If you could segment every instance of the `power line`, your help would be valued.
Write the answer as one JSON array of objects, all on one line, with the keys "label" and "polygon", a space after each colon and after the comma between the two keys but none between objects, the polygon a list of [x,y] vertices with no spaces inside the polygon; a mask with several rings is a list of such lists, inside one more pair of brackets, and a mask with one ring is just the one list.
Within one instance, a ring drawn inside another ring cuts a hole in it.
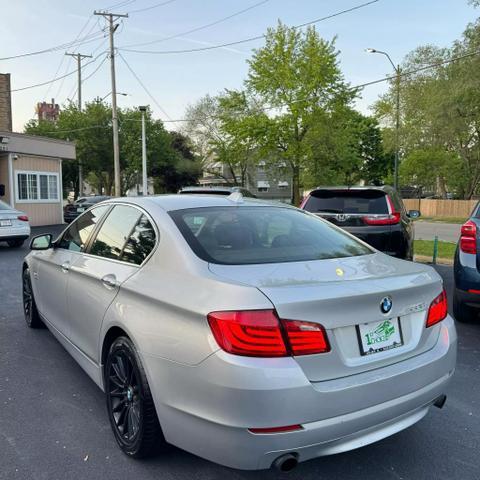
[{"label": "power line", "polygon": [[129,70],[141,86],[150,98],[157,106],[166,117],[172,122],[171,118],[147,88],[135,72],[130,66],[126,60],[121,53],[118,53],[118,54],[125,64]]},{"label": "power line", "polygon": [[[104,64],[108,58],[108,54],[107,56],[106,54],[100,64],[96,67],[96,69],[87,76],[81,80],[82,87],[84,83],[97,73]],[[78,84],[74,92],[70,95],[69,94],[68,100],[72,101],[71,100],[78,90]]]},{"label": "power line", "polygon": [[[121,50],[137,53],[156,54],[170,54],[191,53],[210,50],[242,44],[261,39],[266,37],[266,34],[260,35],[237,41],[229,42],[221,44],[197,48],[193,49],[173,50],[154,51],[148,50],[142,50],[123,48]],[[293,28],[296,29],[322,22],[333,18],[368,6],[378,2],[381,0],[371,0],[369,1],[334,13],[317,19],[294,26]]]},{"label": "power line", "polygon": [[230,19],[256,8],[270,1],[271,0],[263,0],[256,3],[247,8],[238,11],[234,13],[210,23],[185,31],[181,33],[162,38],[160,39],[142,43],[130,44],[121,46],[120,48],[129,47],[133,47],[144,46],[162,42],[177,38],[186,35],[197,32],[204,29],[214,26]]},{"label": "power line", "polygon": [[161,2],[148,7],[143,8],[129,11],[128,13],[130,14],[133,13],[138,13],[146,11],[172,3],[176,1],[177,0],[167,0],[162,2]]},{"label": "power line", "polygon": [[[75,38],[74,42],[75,41],[80,37],[90,22],[93,17],[93,15],[91,15],[87,20]],[[62,55],[61,60],[55,73],[54,78],[57,77],[58,74],[65,60],[65,55]],[[44,96],[45,100],[47,98],[53,84],[51,82],[48,87]],[[95,27],[93,24],[87,35],[90,34]],[[62,79],[62,81],[59,87],[59,92],[63,85],[64,79]],[[69,66],[70,62],[67,62],[67,66],[65,71],[68,71]],[[58,94],[54,98],[58,98]]]},{"label": "power line", "polygon": [[[437,62],[404,72],[400,72],[400,76],[405,77],[428,69],[437,67],[480,54],[480,50],[471,52],[455,57],[443,61]],[[349,90],[355,90],[369,86],[393,80],[397,77],[394,76],[387,76],[382,78],[349,87]],[[96,128],[111,128],[111,126],[99,125],[93,125],[95,126],[84,127],[68,130],[55,131],[47,132],[43,132],[44,134],[65,133]],[[190,120],[187,119],[171,119],[167,120],[162,120],[163,123],[186,122]],[[281,108],[283,106],[287,106],[284,104],[282,105],[265,107],[264,110],[269,110]],[[313,98],[315,98],[310,96],[297,100],[296,103]],[[123,122],[130,121],[135,121],[139,122],[142,120],[136,119],[123,119]],[[207,119],[218,119],[221,117],[212,116],[208,116]],[[121,55],[120,56],[125,61]]]},{"label": "power line", "polygon": [[87,35],[82,38],[66,43],[45,49],[37,51],[14,55],[7,57],[0,58],[0,61],[8,60],[25,57],[37,55],[47,53],[54,52],[75,46],[77,46],[92,42],[99,39],[104,35],[105,29]]},{"label": "power line", "polygon": [[[36,84],[24,87],[9,90],[12,92],[12,93],[42,86],[52,83],[67,77],[76,73],[77,73],[77,69],[69,72],[64,75],[57,77],[54,78],[50,80]],[[84,65],[87,66],[95,62],[102,54],[101,54],[97,56],[92,60]]]}]

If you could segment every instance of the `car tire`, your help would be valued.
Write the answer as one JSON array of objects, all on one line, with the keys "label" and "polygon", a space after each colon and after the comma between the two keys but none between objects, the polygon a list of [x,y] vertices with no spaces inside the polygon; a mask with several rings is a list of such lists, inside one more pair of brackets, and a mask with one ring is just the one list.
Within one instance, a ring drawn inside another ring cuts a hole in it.
[{"label": "car tire", "polygon": [[108,416],[117,442],[123,452],[131,458],[145,458],[158,452],[166,443],[163,436],[144,369],[133,342],[125,336],[120,336],[112,344],[108,353],[104,368],[105,388]]},{"label": "car tire", "polygon": [[455,320],[460,323],[472,323],[477,317],[479,312],[475,309],[463,303],[456,293],[454,293],[453,302],[453,311]]},{"label": "car tire", "polygon": [[18,248],[20,247],[24,244],[24,240],[10,240],[6,243],[12,248]]},{"label": "car tire", "polygon": [[36,304],[32,287],[30,272],[29,268],[25,268],[22,276],[23,296],[22,294],[23,302],[24,316],[28,327],[36,329],[39,328],[43,328],[44,324],[40,317]]}]

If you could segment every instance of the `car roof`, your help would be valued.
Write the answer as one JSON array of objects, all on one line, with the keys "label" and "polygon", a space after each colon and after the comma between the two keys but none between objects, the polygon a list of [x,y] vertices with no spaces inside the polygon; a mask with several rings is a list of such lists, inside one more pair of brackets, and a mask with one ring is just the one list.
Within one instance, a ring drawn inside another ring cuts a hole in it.
[{"label": "car roof", "polygon": [[187,187],[180,188],[180,192],[198,192],[208,191],[219,192],[230,192],[237,191],[242,189],[242,187],[234,186],[191,186]]},{"label": "car roof", "polygon": [[341,190],[352,191],[359,190],[357,191],[370,190],[377,190],[385,192],[389,192],[394,190],[393,186],[387,185],[378,186],[372,185],[366,185],[364,186],[320,186],[313,189],[312,188],[312,192],[320,190],[334,190],[332,191]]},{"label": "car roof", "polygon": [[256,206],[262,207],[269,206],[288,208],[296,208],[290,205],[278,202],[261,200],[255,198],[245,197],[242,196],[243,202],[238,202],[233,200],[228,196],[197,194],[186,195],[176,194],[167,194],[163,195],[155,195],[144,197],[122,197],[109,199],[105,203],[119,202],[124,203],[129,203],[143,207],[148,210],[152,203],[166,211],[198,208],[207,207],[233,207]]}]

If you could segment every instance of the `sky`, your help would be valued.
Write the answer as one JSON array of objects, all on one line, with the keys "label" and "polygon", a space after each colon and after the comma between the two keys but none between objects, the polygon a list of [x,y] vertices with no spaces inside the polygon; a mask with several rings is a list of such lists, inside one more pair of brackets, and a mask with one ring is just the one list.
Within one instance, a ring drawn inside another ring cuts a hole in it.
[{"label": "sky", "polygon": [[[141,0],[87,0],[0,0],[2,15],[0,58],[49,49],[98,32],[106,25],[103,17],[94,16],[92,11],[118,5],[110,10],[114,13],[129,13],[129,17],[121,20],[115,35],[115,47],[159,51],[190,49],[231,42],[263,34],[280,20],[291,27],[364,3],[368,0]],[[316,28],[325,39],[336,38],[340,64],[346,80],[354,86],[392,74],[392,67],[384,56],[364,53],[366,48],[371,47],[388,52],[395,63],[401,62],[405,55],[420,45],[449,46],[480,13],[468,4],[467,0],[380,0],[363,8],[317,23]],[[241,89],[248,72],[247,60],[254,49],[264,44],[261,39],[229,47],[191,53],[147,54],[118,50],[124,59],[150,93],[154,100],[149,96],[121,58],[116,55],[117,91],[126,94],[118,96],[118,106],[133,107],[150,104],[155,118],[176,120],[184,118],[186,108],[206,94],[214,95],[225,89]],[[100,56],[88,66],[89,59],[84,60],[82,95],[84,102],[111,93],[109,61],[103,53],[108,48],[108,39],[100,37],[79,46],[47,53],[0,61],[0,73],[12,74],[12,90],[43,82],[76,70],[76,60],[65,55],[65,51]],[[35,115],[36,102],[53,99],[61,105],[76,94],[77,75],[73,74],[51,84],[12,93],[14,131],[23,131],[24,124]],[[378,84],[365,88],[355,107],[367,115],[373,103],[386,90],[386,84]],[[256,6],[224,22],[190,33],[185,33],[251,7]],[[168,122],[167,129],[180,129],[181,123]],[[157,41],[149,45],[133,47],[127,45]]]}]

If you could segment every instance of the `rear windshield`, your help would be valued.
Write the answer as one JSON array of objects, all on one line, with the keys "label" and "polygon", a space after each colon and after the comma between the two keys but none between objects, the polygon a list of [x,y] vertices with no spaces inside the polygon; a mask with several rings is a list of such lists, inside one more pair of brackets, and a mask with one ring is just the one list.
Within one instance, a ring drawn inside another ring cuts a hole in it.
[{"label": "rear windshield", "polygon": [[317,190],[312,192],[304,207],[305,210],[316,213],[320,212],[331,213],[368,214],[389,214],[388,207],[384,192],[377,190]]},{"label": "rear windshield", "polygon": [[12,210],[12,207],[4,202],[0,200],[0,210]]},{"label": "rear windshield", "polygon": [[296,209],[269,206],[267,207],[212,207],[178,210],[169,213],[194,252],[202,259],[211,263],[235,265],[291,262],[359,256],[374,253],[371,249],[320,219]]}]

